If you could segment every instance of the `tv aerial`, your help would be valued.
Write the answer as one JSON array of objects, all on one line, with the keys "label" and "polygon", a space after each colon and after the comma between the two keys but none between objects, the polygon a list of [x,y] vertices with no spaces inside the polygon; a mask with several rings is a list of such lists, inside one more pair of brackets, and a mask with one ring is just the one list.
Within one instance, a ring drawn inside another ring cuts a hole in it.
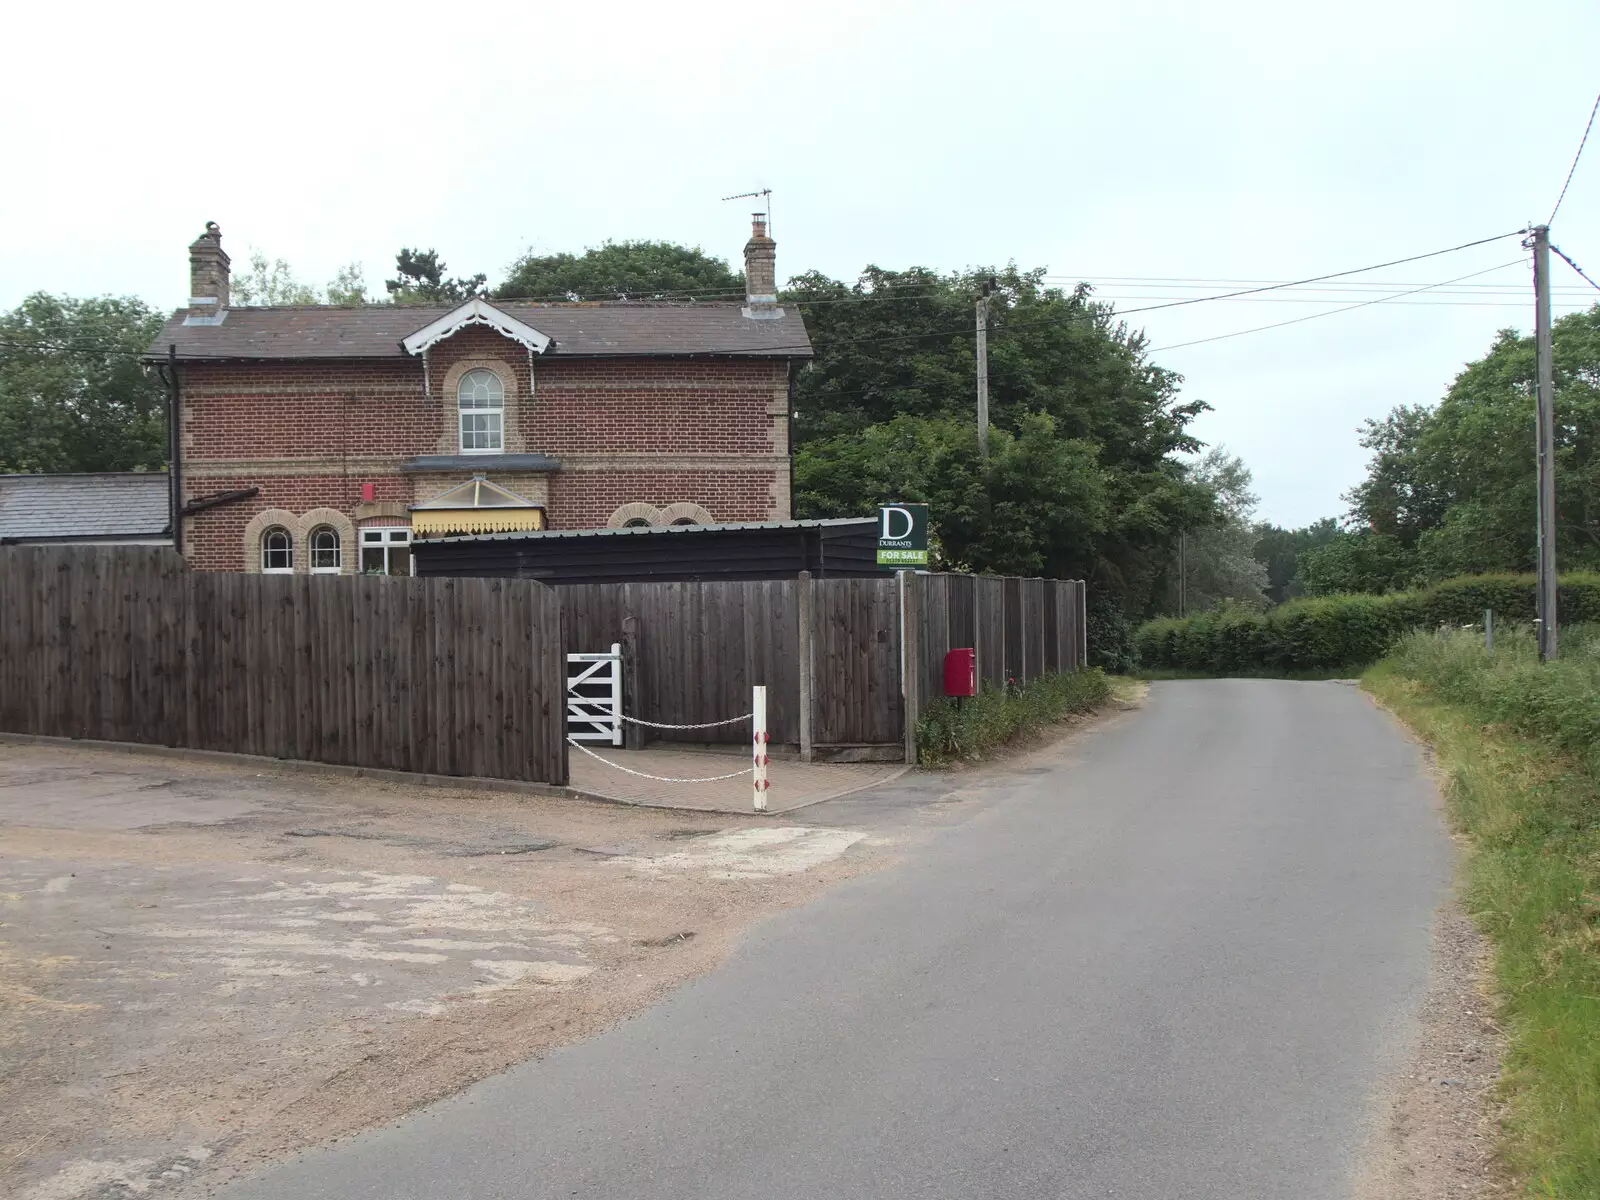
[{"label": "tv aerial", "polygon": [[725,201],[747,198],[756,198],[763,199],[765,204],[768,235],[771,236],[772,227],[771,206],[770,197],[772,193],[772,188],[763,188],[758,190],[729,196],[721,198]]}]

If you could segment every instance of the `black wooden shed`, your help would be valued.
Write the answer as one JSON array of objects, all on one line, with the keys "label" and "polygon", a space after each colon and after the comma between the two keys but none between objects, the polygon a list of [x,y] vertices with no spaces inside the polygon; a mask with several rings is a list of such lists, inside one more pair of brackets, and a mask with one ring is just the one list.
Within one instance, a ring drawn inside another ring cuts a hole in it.
[{"label": "black wooden shed", "polygon": [[416,575],[431,576],[534,578],[551,584],[622,582],[792,579],[804,570],[819,578],[882,576],[888,569],[877,565],[878,520],[874,517],[479,534],[415,540],[412,545]]}]

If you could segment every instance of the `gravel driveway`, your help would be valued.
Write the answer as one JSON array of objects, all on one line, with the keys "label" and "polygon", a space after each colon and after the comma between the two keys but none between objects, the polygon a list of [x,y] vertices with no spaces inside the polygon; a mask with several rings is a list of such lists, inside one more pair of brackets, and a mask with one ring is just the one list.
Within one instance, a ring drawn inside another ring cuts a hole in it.
[{"label": "gravel driveway", "polygon": [[9,1194],[36,1200],[171,1193],[261,1158],[392,1117],[547,1048],[597,1030],[719,959],[733,936],[751,921],[871,861],[862,830],[399,785],[55,746],[0,743],[0,1155]]}]

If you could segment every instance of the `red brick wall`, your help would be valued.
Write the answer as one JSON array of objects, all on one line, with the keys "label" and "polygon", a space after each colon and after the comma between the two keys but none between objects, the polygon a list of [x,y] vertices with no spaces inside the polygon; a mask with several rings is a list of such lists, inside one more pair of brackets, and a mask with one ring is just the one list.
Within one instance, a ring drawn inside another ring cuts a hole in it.
[{"label": "red brick wall", "polygon": [[553,480],[549,513],[551,529],[602,528],[615,510],[625,503],[642,502],[662,507],[679,502],[697,503],[707,509],[716,521],[763,520],[771,519],[772,489],[779,479],[787,480],[787,466],[775,471],[709,472],[677,471],[578,471],[558,473]]},{"label": "red brick wall", "polygon": [[[700,504],[719,520],[771,519],[775,493],[784,494],[788,467],[778,417],[767,411],[786,394],[787,364],[768,360],[708,359],[536,359],[531,378],[526,349],[484,327],[468,327],[433,348],[427,361],[432,398],[424,394],[422,361],[408,358],[319,362],[186,364],[183,369],[185,491],[187,499],[259,485],[260,496],[200,514],[187,524],[191,560],[197,568],[235,570],[245,567],[244,527],[253,515],[270,506],[300,514],[322,505],[354,517],[363,482],[376,484],[376,501],[411,503],[413,480],[392,466],[358,460],[454,452],[453,403],[442,394],[450,368],[465,358],[493,358],[511,368],[516,405],[506,424],[518,437],[507,449],[592,458],[588,468],[559,471],[551,478],[548,517],[553,529],[602,526],[617,507],[630,502]],[[681,463],[598,470],[593,455],[669,455]],[[322,459],[297,477],[250,471],[248,460]],[[770,460],[772,470],[694,469],[696,456]],[[205,475],[206,463],[242,463],[223,477]]]},{"label": "red brick wall", "polygon": [[518,422],[529,450],[559,456],[564,453],[774,454],[773,419],[766,408],[783,395],[786,366],[769,361],[697,359],[538,360],[529,404],[527,351],[490,330],[471,326],[435,348],[428,358],[432,400],[425,398],[420,360],[357,360],[328,362],[188,364],[184,369],[185,454],[190,460],[437,453],[440,435],[454,436],[440,390],[449,368],[462,358],[495,357],[512,369],[519,403]]},{"label": "red brick wall", "polygon": [[188,364],[183,369],[184,454],[189,461],[353,455],[408,455],[433,452],[443,420],[439,408],[424,401],[420,364],[404,362],[356,361],[324,363],[224,363]]},{"label": "red brick wall", "polygon": [[259,486],[260,496],[207,510],[185,521],[185,553],[194,568],[208,570],[250,570],[243,538],[246,524],[258,513],[267,508],[279,508],[301,515],[314,508],[328,507],[350,516],[361,499],[361,483],[374,483],[377,501],[411,502],[412,488],[411,479],[399,476],[352,475],[348,479],[338,476],[204,478],[187,482],[184,490],[191,498]]}]

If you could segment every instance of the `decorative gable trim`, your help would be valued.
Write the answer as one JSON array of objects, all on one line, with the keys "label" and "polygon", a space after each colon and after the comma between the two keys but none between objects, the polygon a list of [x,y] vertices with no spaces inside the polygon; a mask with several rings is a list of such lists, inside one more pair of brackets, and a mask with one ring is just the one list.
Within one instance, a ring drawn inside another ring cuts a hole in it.
[{"label": "decorative gable trim", "polygon": [[410,507],[413,534],[423,537],[484,533],[538,531],[545,528],[544,506],[534,504],[511,490],[488,480],[481,474],[429,500]]},{"label": "decorative gable trim", "polygon": [[411,512],[441,509],[529,507],[537,507],[531,501],[507,488],[493,482],[480,474],[425,502],[411,506]]},{"label": "decorative gable trim", "polygon": [[401,345],[410,355],[423,355],[433,346],[471,324],[483,324],[495,329],[504,336],[523,345],[530,355],[544,353],[551,343],[550,337],[504,312],[481,298],[473,298],[402,339]]}]

